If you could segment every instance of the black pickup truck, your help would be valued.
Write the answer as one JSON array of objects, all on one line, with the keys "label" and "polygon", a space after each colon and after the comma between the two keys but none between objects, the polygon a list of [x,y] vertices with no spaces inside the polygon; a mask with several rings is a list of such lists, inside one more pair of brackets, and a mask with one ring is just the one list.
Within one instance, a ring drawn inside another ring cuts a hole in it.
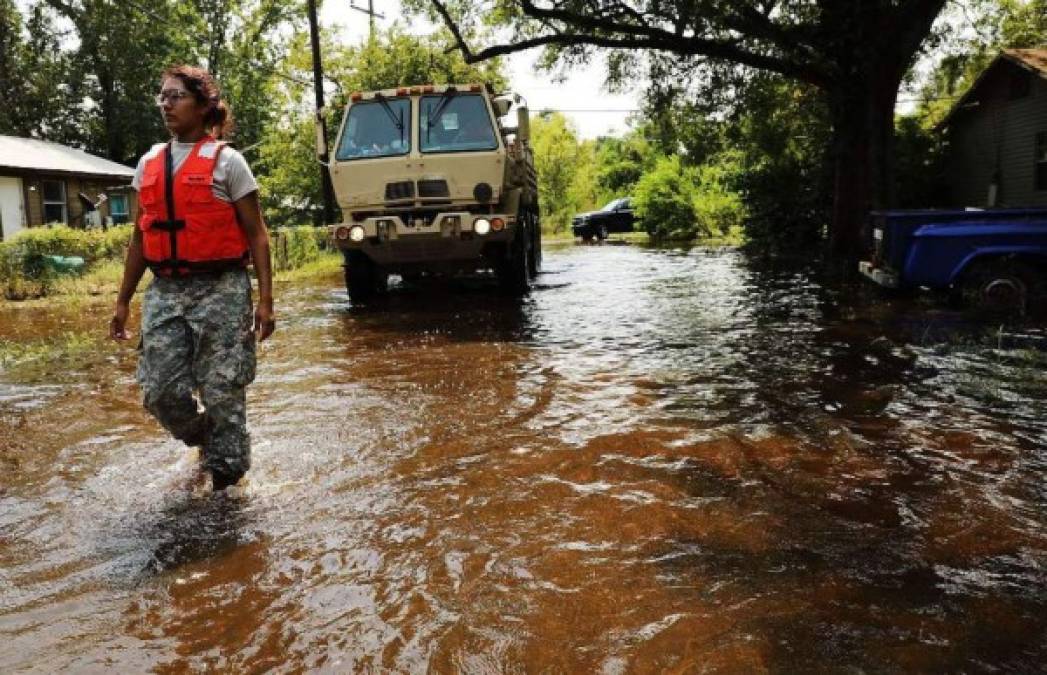
[{"label": "black pickup truck", "polygon": [[572,231],[575,236],[587,241],[594,239],[606,239],[609,233],[632,232],[635,220],[630,198],[626,197],[613,200],[598,211],[589,212],[576,215],[572,221]]}]

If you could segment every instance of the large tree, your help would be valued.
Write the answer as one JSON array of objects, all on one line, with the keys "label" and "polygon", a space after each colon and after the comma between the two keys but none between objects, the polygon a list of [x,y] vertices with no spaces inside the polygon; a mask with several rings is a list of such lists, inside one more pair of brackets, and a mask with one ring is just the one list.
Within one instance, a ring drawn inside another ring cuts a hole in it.
[{"label": "large tree", "polygon": [[[899,87],[947,0],[493,0],[494,6],[480,7],[458,0],[431,0],[433,7],[449,27],[468,63],[537,47],[549,48],[554,56],[576,57],[589,47],[634,51],[656,51],[686,59],[702,58],[772,72],[812,85],[823,92],[831,115],[834,180],[830,241],[833,254],[849,256],[859,251],[859,232],[867,210],[889,204],[894,111]],[[470,44],[469,29],[476,21],[497,22],[509,29],[505,41],[480,48]]]},{"label": "large tree", "polygon": [[151,144],[167,135],[151,98],[157,89],[160,69],[174,62],[193,59],[194,41],[187,31],[178,29],[189,24],[193,18],[191,9],[170,5],[164,0],[137,0],[125,8],[105,0],[43,0],[56,12],[71,24],[77,42],[71,53],[74,66],[68,76],[70,81],[83,88],[84,98],[90,104],[82,106],[80,123],[86,149],[118,162],[132,164]]},{"label": "large tree", "polygon": [[60,36],[45,8],[38,4],[28,7],[26,17],[22,16],[13,0],[0,0],[0,88],[5,100],[0,109],[0,133],[22,136],[35,136],[46,135],[49,139],[64,142],[77,142],[80,138],[77,117],[82,97],[80,82],[70,80],[71,60],[60,49]]}]

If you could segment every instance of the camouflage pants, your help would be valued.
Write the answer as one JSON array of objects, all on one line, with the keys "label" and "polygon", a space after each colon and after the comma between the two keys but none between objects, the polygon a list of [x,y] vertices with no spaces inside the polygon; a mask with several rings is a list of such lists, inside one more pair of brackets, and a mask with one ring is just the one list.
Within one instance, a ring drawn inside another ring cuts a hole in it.
[{"label": "camouflage pants", "polygon": [[[147,410],[176,438],[188,444],[201,446],[203,464],[206,469],[228,475],[238,475],[250,468],[250,447],[246,424],[246,385],[254,380],[256,363],[250,281],[245,269],[180,278],[155,277],[145,294],[142,313],[142,347],[137,374]],[[196,396],[204,407],[201,413]]]}]

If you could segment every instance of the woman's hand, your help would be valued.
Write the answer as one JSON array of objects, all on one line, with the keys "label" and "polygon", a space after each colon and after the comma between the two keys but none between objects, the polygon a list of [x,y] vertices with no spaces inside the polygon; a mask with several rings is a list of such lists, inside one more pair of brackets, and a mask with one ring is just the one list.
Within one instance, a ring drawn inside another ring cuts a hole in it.
[{"label": "woman's hand", "polygon": [[254,328],[256,339],[260,342],[266,340],[275,331],[275,317],[272,299],[260,301],[255,311]]},{"label": "woman's hand", "polygon": [[126,324],[129,312],[129,305],[125,302],[118,302],[109,326],[109,336],[111,339],[125,341],[131,337],[126,330]]}]

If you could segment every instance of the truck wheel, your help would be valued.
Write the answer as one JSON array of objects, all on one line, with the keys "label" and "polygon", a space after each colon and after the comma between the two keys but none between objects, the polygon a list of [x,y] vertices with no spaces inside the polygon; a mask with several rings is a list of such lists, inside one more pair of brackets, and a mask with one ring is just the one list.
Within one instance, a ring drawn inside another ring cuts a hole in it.
[{"label": "truck wheel", "polygon": [[530,249],[530,255],[528,259],[530,277],[535,277],[540,273],[542,261],[541,234],[540,224],[536,214],[529,213],[528,221],[532,231],[532,241]]},{"label": "truck wheel", "polygon": [[609,234],[606,225],[601,224],[598,229],[597,234],[597,238],[602,241],[607,239]]},{"label": "truck wheel", "polygon": [[495,271],[503,291],[514,296],[522,296],[528,293],[530,289],[529,252],[531,236],[527,229],[526,222],[524,226],[519,229]]},{"label": "truck wheel", "polygon": [[967,273],[961,283],[961,291],[965,304],[979,310],[996,313],[1003,312],[1009,313],[1013,312],[1022,313],[1030,306],[1030,299],[1042,291],[1043,281],[1032,267],[1022,261],[1006,258],[999,258],[978,264]]},{"label": "truck wheel", "polygon": [[345,262],[345,280],[348,294],[351,301],[355,303],[363,302],[373,297],[378,289],[378,280],[379,274],[372,260],[360,251],[353,250],[345,252],[344,256]]}]

